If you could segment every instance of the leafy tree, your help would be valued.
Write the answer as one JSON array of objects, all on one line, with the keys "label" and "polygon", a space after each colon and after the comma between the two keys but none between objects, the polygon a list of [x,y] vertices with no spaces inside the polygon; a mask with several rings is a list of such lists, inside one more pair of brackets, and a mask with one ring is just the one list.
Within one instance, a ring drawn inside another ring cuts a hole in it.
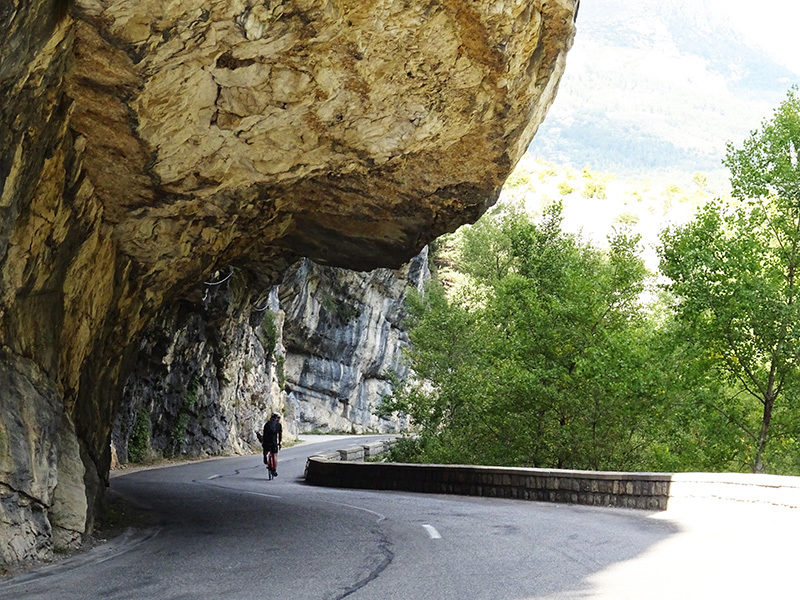
[{"label": "leafy tree", "polygon": [[781,211],[789,211],[787,216],[791,215],[792,203],[795,209],[800,198],[800,177],[798,161],[800,150],[800,100],[797,87],[793,86],[787,94],[787,98],[774,112],[772,119],[763,122],[761,130],[753,131],[739,150],[729,143],[724,164],[730,169],[732,190],[733,195],[740,200],[763,204],[768,203],[777,204]]},{"label": "leafy tree", "polygon": [[515,232],[528,223],[529,218],[521,206],[512,204],[507,207],[499,207],[491,210],[473,225],[461,230],[461,237],[455,242],[457,246],[455,265],[459,271],[469,276],[476,282],[493,285],[504,278],[514,267],[515,258],[513,247]]},{"label": "leafy tree", "polygon": [[[663,233],[661,255],[662,270],[672,281],[670,288],[677,300],[676,312],[692,336],[705,346],[708,363],[724,378],[734,394],[719,409],[749,437],[751,466],[754,472],[764,472],[769,440],[776,439],[783,448],[795,448],[798,437],[797,407],[793,403],[800,378],[800,320],[797,273],[800,262],[800,171],[797,164],[800,145],[800,102],[794,87],[774,114],[737,149],[729,144],[725,163],[730,169],[734,201],[728,204],[718,201],[709,204],[686,226]],[[743,403],[745,397],[751,398],[755,405]]]},{"label": "leafy tree", "polygon": [[457,297],[449,297],[438,286],[412,301],[410,364],[420,379],[389,398],[384,409],[408,412],[421,431],[413,446],[419,460],[582,468],[637,468],[645,455],[655,380],[647,370],[652,361],[648,339],[652,332],[638,302],[646,272],[637,254],[637,238],[623,234],[614,237],[606,253],[561,230],[560,206],[554,206],[538,224],[516,210],[504,216],[497,214],[461,234],[459,266],[473,278]]},{"label": "leafy tree", "polygon": [[735,389],[730,389],[714,371],[712,359],[707,349],[672,312],[672,297],[660,298],[655,311],[655,335],[648,339],[652,362],[648,365],[650,376],[655,380],[655,391],[649,413],[650,428],[648,433],[643,463],[648,470],[669,471],[740,471],[748,467],[748,440],[736,424],[746,411],[747,404]]}]

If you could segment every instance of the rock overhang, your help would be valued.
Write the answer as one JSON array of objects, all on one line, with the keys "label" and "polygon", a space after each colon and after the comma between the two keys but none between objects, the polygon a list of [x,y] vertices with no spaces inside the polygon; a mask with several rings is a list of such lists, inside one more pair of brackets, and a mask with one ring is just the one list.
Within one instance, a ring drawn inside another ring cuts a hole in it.
[{"label": "rock overhang", "polygon": [[[75,55],[69,90],[75,104],[71,126],[86,141],[83,162],[123,251],[152,271],[182,271],[195,278],[198,271],[241,258],[252,263],[253,245],[271,262],[280,249],[326,263],[361,268],[397,265],[435,236],[474,219],[494,201],[505,178],[522,153],[552,100],[573,33],[574,1],[500,1],[487,6],[466,2],[301,1],[295,2],[235,0],[166,2],[118,0],[76,0]],[[201,269],[186,268],[190,260],[200,261]]]},{"label": "rock overhang", "polygon": [[[89,530],[108,473],[110,424],[140,332],[161,308],[232,265],[245,269],[261,283],[273,282],[301,255],[325,264],[361,269],[399,265],[438,235],[477,218],[496,198],[502,183],[524,151],[554,98],[573,36],[577,0],[407,1],[365,0],[73,0],[69,15],[60,18],[53,11],[70,0],[36,0],[0,7],[0,22],[6,34],[0,41],[0,159],[0,379],[17,383],[0,387],[0,432],[20,420],[19,407],[42,407],[27,417],[13,454],[0,443],[0,542],[15,538],[13,555],[0,543],[0,562],[40,556],[52,547],[52,529],[75,533],[78,522]],[[22,472],[45,491],[30,494]],[[84,485],[87,505],[74,504]]]}]

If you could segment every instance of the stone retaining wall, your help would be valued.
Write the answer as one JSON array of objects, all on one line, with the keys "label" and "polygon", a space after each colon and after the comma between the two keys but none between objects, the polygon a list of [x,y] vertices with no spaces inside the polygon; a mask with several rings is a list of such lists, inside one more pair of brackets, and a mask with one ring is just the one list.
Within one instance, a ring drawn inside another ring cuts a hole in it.
[{"label": "stone retaining wall", "polygon": [[397,463],[363,462],[365,456],[373,456],[389,446],[390,442],[358,446],[350,446],[341,450],[309,457],[306,467],[306,481],[315,485],[368,489],[376,489],[483,496],[588,505],[658,510],[664,510],[679,502],[718,501],[732,501],[754,503],[800,509],[800,477],[792,477],[730,473],[645,473],[607,472],[457,465],[428,465]]}]

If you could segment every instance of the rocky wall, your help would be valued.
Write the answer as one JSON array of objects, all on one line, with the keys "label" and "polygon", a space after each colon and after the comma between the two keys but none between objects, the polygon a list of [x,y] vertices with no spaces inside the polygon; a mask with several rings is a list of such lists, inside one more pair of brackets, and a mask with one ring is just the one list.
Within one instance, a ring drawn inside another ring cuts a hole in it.
[{"label": "rocky wall", "polygon": [[[502,0],[493,3],[359,0],[202,0],[8,0],[0,4],[0,334],[0,374],[13,385],[0,388],[1,491],[0,563],[47,556],[57,539],[72,544],[91,528],[108,476],[112,422],[147,326],[166,311],[181,319],[180,302],[198,303],[192,294],[202,282],[237,268],[257,290],[276,284],[300,256],[322,264],[360,269],[401,266],[434,237],[478,216],[497,198],[501,185],[529,143],[555,95],[575,29],[576,0]],[[175,407],[181,394],[200,397],[202,380],[195,389],[170,391]],[[220,447],[236,444],[205,421]]]},{"label": "rocky wall", "polygon": [[409,343],[404,321],[404,303],[408,288],[421,291],[429,277],[427,249],[399,270],[379,269],[366,273],[321,267],[306,259],[289,271],[279,290],[282,309],[285,313],[283,339],[286,354],[285,369],[287,413],[301,432],[393,432],[403,430],[409,423],[400,417],[379,417],[375,410],[384,395],[391,393],[394,379],[403,380],[409,371],[401,355]]},{"label": "rocky wall", "polygon": [[280,342],[281,315],[275,287],[260,295],[249,290],[240,273],[219,274],[218,281],[205,285],[200,303],[180,302],[166,310],[144,333],[138,349],[136,365],[127,381],[112,432],[112,445],[117,462],[123,463],[167,456],[205,456],[249,452],[258,447],[256,433],[273,411],[283,412],[284,402],[277,371]]},{"label": "rocky wall", "polygon": [[405,295],[410,288],[420,291],[429,277],[426,249],[400,270],[378,269],[368,273],[320,266],[306,259],[291,267],[280,284],[256,294],[238,272],[218,273],[216,280],[203,283],[200,303],[179,302],[144,332],[138,349],[136,366],[128,379],[112,433],[112,443],[116,460],[121,463],[175,455],[201,456],[248,452],[259,448],[256,433],[274,410],[283,414],[285,434],[290,438],[300,432],[391,432],[403,430],[408,423],[400,417],[379,417],[375,411],[383,395],[391,392],[393,378],[403,378],[408,372],[401,355],[409,340],[403,324]]}]

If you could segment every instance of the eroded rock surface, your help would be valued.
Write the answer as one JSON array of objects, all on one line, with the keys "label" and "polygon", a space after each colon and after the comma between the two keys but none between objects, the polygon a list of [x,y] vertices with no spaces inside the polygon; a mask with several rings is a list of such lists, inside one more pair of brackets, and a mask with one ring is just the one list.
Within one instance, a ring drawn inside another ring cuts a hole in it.
[{"label": "eroded rock surface", "polygon": [[381,398],[392,391],[392,378],[405,379],[408,369],[401,354],[409,346],[404,321],[404,303],[408,289],[421,291],[429,277],[426,249],[400,270],[378,269],[368,273],[321,267],[306,259],[290,270],[279,290],[284,319],[282,340],[286,355],[284,366],[288,409],[299,431],[350,432],[380,431],[385,432],[402,430],[408,423],[398,418],[381,418],[375,413]]},{"label": "eroded rock surface", "polygon": [[375,413],[381,398],[392,391],[393,378],[404,379],[408,370],[401,356],[409,341],[403,321],[405,297],[409,289],[421,291],[429,276],[426,248],[403,268],[356,272],[336,267],[322,267],[305,258],[288,270],[280,284],[260,292],[247,288],[247,280],[235,271],[202,285],[202,300],[194,305],[184,300],[166,310],[144,331],[133,372],[126,383],[123,398],[112,432],[112,446],[120,463],[156,456],[203,456],[259,450],[257,434],[274,410],[284,415],[284,433],[289,439],[302,432],[394,432],[406,429],[407,421],[398,415],[380,417]]},{"label": "eroded rock surface", "polygon": [[[250,0],[9,0],[0,6],[0,365],[0,406],[0,561],[11,562],[49,553],[55,529],[62,543],[77,543],[80,528],[90,530],[111,459],[109,441],[112,419],[145,326],[163,309],[187,294],[214,272],[236,266],[261,288],[276,283],[297,257],[307,256],[320,263],[362,269],[400,266],[435,236],[477,216],[495,200],[501,184],[526,147],[553,99],[574,31],[575,0],[470,2],[343,0],[254,1]],[[85,510],[77,499],[84,486]]]}]

